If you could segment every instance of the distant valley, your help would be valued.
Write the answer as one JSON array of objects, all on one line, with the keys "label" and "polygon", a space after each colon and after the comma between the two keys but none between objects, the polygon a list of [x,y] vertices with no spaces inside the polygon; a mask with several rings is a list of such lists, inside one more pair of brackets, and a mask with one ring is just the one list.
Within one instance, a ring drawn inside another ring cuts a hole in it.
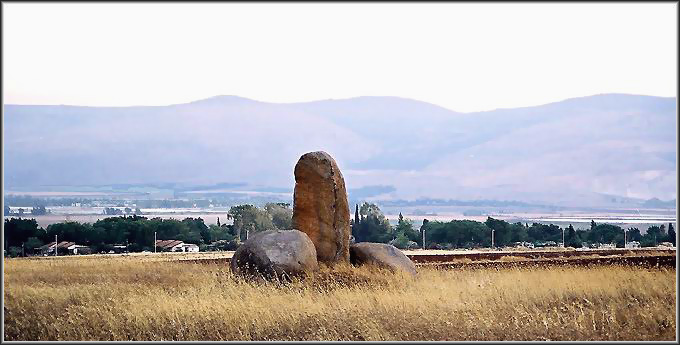
[{"label": "distant valley", "polygon": [[677,183],[677,134],[676,99],[622,94],[603,94],[530,107],[471,113],[460,113],[420,101],[394,97],[369,97],[286,104],[266,103],[234,96],[219,96],[186,104],[136,107],[88,107],[57,105],[5,105],[3,117],[3,144],[5,192],[88,189],[81,186],[115,186],[120,189],[143,191],[146,186],[166,186],[173,194],[217,190],[290,193],[294,186],[293,168],[299,156],[308,151],[323,150],[334,156],[345,178],[352,199],[411,202],[415,200],[491,200],[570,207],[675,207]]}]

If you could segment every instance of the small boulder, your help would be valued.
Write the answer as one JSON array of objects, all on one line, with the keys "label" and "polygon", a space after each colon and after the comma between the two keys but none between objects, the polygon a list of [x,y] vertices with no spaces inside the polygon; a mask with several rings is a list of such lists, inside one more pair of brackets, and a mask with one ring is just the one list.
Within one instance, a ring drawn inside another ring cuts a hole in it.
[{"label": "small boulder", "polygon": [[287,280],[295,276],[303,276],[310,272],[318,270],[317,254],[313,243],[305,233],[298,230],[271,230],[254,234],[244,243],[238,247],[230,261],[230,267],[233,273],[241,276],[252,277],[260,276],[268,280]]},{"label": "small boulder", "polygon": [[381,243],[374,243],[363,242],[350,245],[350,262],[354,265],[372,264],[395,271],[404,271],[415,277],[417,273],[415,264],[402,252],[397,248],[392,245]]}]

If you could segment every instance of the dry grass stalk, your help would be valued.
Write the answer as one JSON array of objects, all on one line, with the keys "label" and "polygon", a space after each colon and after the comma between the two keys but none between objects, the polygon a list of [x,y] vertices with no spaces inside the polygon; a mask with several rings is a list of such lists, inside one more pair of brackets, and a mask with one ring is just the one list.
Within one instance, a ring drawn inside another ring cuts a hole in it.
[{"label": "dry grass stalk", "polygon": [[5,336],[7,340],[413,340],[675,340],[675,270],[651,270],[617,266],[588,268],[568,267],[523,269],[441,270],[421,268],[417,279],[368,267],[353,268],[348,266],[324,267],[313,276],[284,285],[245,282],[232,276],[226,264],[192,264],[173,262],[156,262],[133,257],[101,258],[78,257],[69,259],[41,260],[10,259],[5,261]]}]

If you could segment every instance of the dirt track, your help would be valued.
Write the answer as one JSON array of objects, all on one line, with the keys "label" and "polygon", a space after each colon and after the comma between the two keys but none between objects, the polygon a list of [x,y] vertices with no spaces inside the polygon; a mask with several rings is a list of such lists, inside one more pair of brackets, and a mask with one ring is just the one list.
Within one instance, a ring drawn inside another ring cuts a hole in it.
[{"label": "dirt track", "polygon": [[[676,251],[672,250],[648,249],[625,250],[608,249],[606,250],[576,251],[537,251],[515,252],[493,252],[462,254],[412,254],[406,255],[419,267],[428,267],[448,269],[457,268],[474,268],[493,267],[500,268],[542,266],[558,266],[573,265],[580,266],[603,265],[631,265],[647,267],[676,267]],[[222,257],[220,258],[192,259],[182,260],[182,262],[208,264],[227,264],[231,258]]]},{"label": "dirt track", "polygon": [[416,263],[450,262],[462,259],[466,259],[474,261],[485,260],[501,260],[504,258],[521,258],[530,259],[553,258],[566,258],[578,256],[637,256],[660,255],[675,255],[675,251],[653,248],[655,249],[617,249],[579,250],[548,250],[542,251],[538,250],[522,251],[493,251],[472,253],[454,254],[420,254],[406,255]]},{"label": "dirt track", "polygon": [[676,255],[654,255],[652,256],[629,256],[590,258],[558,259],[545,259],[514,261],[490,261],[468,262],[446,262],[424,263],[417,263],[417,267],[432,267],[444,269],[463,268],[483,268],[487,267],[502,268],[549,266],[579,266],[584,267],[600,265],[626,265],[656,268],[662,267],[671,268],[676,268]]}]

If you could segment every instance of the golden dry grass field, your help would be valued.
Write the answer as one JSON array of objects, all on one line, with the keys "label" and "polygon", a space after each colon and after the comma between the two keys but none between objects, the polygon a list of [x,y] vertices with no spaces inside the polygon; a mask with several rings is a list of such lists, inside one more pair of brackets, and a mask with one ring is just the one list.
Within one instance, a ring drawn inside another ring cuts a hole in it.
[{"label": "golden dry grass field", "polygon": [[270,283],[249,283],[232,276],[227,263],[198,264],[175,261],[159,261],[143,256],[85,256],[64,258],[4,259],[5,340],[411,340],[670,340],[676,340],[676,273],[674,268],[650,269],[620,266],[489,269],[462,269],[442,270],[421,267],[416,279],[368,267],[323,267],[317,274],[283,286]]}]

